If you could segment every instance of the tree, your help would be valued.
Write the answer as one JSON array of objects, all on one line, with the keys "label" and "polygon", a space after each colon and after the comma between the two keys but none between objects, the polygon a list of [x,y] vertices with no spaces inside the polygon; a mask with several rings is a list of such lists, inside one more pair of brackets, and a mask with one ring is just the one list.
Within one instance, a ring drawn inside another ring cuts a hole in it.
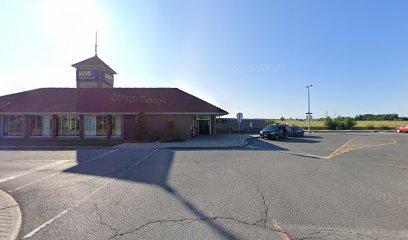
[{"label": "tree", "polygon": [[138,117],[135,130],[136,136],[136,140],[146,140],[147,134],[147,130],[145,121],[144,112],[145,111],[141,110],[138,113]]},{"label": "tree", "polygon": [[349,130],[353,128],[353,127],[357,125],[357,123],[355,119],[348,117],[343,117],[339,116],[335,119],[334,120],[329,117],[327,117],[326,116],[324,125],[327,129],[332,130]]},{"label": "tree", "polygon": [[346,128],[347,129],[351,129],[355,126],[357,125],[357,121],[354,119],[350,117],[346,117],[348,118],[344,118],[344,124]]},{"label": "tree", "polygon": [[325,120],[324,124],[325,128],[329,129],[330,130],[335,130],[337,126],[333,120],[329,117],[329,116],[325,118]]}]

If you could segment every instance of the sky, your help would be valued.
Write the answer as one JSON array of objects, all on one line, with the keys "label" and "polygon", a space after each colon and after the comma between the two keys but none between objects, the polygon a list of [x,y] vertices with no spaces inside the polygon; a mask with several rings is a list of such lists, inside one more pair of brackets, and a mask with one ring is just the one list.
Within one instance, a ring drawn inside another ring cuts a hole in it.
[{"label": "sky", "polygon": [[0,5],[0,51],[1,81],[0,96],[43,87],[76,87],[75,69],[70,65],[94,56],[95,32],[98,31],[98,56],[118,73],[115,77],[115,87],[177,87],[209,102],[229,112],[228,117],[235,117],[238,112],[242,112],[245,118],[304,118],[307,111],[307,92],[306,85],[310,84],[311,110],[314,118],[329,116],[352,116],[368,113],[397,113],[401,116],[408,116],[408,13],[408,1],[328,0],[280,0],[251,1],[227,0],[186,1],[90,0],[70,0],[66,1],[50,0],[1,0]]}]

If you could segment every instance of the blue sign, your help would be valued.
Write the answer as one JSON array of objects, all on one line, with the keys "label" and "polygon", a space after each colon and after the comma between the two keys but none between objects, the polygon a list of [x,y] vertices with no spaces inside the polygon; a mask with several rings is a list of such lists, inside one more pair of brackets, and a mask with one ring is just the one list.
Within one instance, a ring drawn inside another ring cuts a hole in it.
[{"label": "blue sign", "polygon": [[113,74],[112,74],[108,72],[104,72],[104,81],[109,84],[113,85],[114,78]]},{"label": "blue sign", "polygon": [[98,75],[96,70],[86,69],[81,69],[77,71],[77,79],[80,80],[98,80]]}]

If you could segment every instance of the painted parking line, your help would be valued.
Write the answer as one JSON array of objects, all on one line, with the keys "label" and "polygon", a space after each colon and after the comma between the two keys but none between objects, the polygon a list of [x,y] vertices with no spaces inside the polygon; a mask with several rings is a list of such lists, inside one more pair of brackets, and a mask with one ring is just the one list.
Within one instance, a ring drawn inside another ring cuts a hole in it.
[{"label": "painted parking line", "polygon": [[334,151],[328,156],[327,155],[326,159],[331,159],[342,154],[355,150],[360,149],[375,147],[380,146],[392,145],[397,143],[397,140],[393,138],[391,139],[386,139],[391,141],[383,142],[384,143],[366,144],[360,143],[355,137],[352,138],[340,147]]},{"label": "painted parking line", "polygon": [[73,160],[58,160],[60,161],[53,162],[46,165],[30,169],[26,171],[24,171],[18,174],[8,177],[1,179],[0,178],[0,183],[1,183],[18,178],[19,177],[23,176],[39,171],[43,170],[52,166],[68,162]]},{"label": "painted parking line", "polygon": [[60,172],[56,172],[56,173],[51,174],[41,178],[35,180],[27,184],[21,186],[7,192],[11,193],[32,185],[37,183],[38,182],[42,181],[50,177],[52,177],[58,174]]},{"label": "painted parking line", "polygon": [[[14,192],[37,183],[54,176],[60,173],[62,173],[62,171],[57,171],[59,172],[53,173],[51,174],[35,180],[29,183],[22,186],[16,188],[10,191],[7,192],[11,193]],[[116,151],[120,149],[116,149],[100,155],[99,155],[84,162],[78,164],[77,166],[81,166],[88,163],[107,155]],[[9,177],[3,180],[2,182],[0,179],[0,183],[3,182],[14,179],[17,177]],[[71,160],[63,160],[66,162],[73,161]],[[29,174],[28,172],[27,174],[23,174],[25,175]],[[41,168],[40,170],[42,170]],[[35,172],[34,170],[33,172]],[[31,171],[30,173],[32,173]],[[22,174],[21,176],[23,176]]]},{"label": "painted parking line", "polygon": [[[117,179],[115,178],[111,178],[111,179],[95,190],[88,195],[83,198],[75,204],[68,208],[64,210],[49,220],[45,222],[33,230],[29,233],[25,235],[22,239],[26,239],[30,238],[40,231],[60,218],[73,209],[77,207],[81,204],[87,201],[93,196],[99,192],[111,183]],[[130,170],[146,160],[154,154],[159,149],[154,149],[153,151],[135,163],[121,171],[119,174],[121,174],[126,171]]]}]

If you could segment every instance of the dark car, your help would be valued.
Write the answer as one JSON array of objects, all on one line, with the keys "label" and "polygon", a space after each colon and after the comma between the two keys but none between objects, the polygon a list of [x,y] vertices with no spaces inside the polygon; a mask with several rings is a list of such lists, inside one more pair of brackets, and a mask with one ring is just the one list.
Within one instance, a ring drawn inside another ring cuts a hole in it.
[{"label": "dark car", "polygon": [[263,138],[271,139],[276,140],[280,138],[287,138],[290,134],[291,131],[288,125],[274,124],[270,124],[272,125],[268,125],[261,131],[260,132],[260,137]]},{"label": "dark car", "polygon": [[294,126],[290,127],[291,131],[289,132],[289,136],[294,137],[303,137],[304,135],[304,129],[300,127]]}]

